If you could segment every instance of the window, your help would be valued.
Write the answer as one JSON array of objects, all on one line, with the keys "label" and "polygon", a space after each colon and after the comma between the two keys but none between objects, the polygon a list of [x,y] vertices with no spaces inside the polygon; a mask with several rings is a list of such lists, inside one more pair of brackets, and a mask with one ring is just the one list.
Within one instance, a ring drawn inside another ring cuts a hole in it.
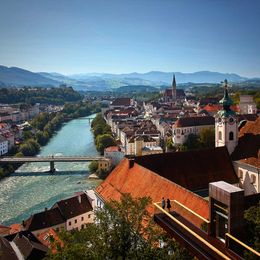
[{"label": "window", "polygon": [[222,140],[222,132],[220,130],[218,134],[218,139],[221,140]]},{"label": "window", "polygon": [[88,214],[88,218],[91,218],[91,214]]},{"label": "window", "polygon": [[234,140],[234,134],[231,130],[231,132],[229,132],[229,140]]},{"label": "window", "polygon": [[71,221],[69,221],[69,226],[71,226]]},{"label": "window", "polygon": [[77,219],[75,219],[74,223],[75,221],[75,225],[77,223]]},{"label": "window", "polygon": [[250,175],[251,182],[252,184],[256,183],[256,176],[253,174]]},{"label": "window", "polygon": [[180,134],[180,129],[177,129],[177,134]]},{"label": "window", "polygon": [[84,229],[84,224],[82,224],[81,227],[81,229]]},{"label": "window", "polygon": [[84,219],[84,217],[81,217],[81,221],[85,220]]},{"label": "window", "polygon": [[238,177],[242,179],[243,179],[243,172],[244,171],[240,170],[238,172]]}]

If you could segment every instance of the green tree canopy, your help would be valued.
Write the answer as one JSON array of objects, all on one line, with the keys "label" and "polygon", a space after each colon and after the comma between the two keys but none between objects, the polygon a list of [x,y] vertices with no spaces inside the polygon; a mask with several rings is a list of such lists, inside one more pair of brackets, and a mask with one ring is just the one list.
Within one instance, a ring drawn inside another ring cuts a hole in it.
[{"label": "green tree canopy", "polygon": [[96,161],[92,161],[89,165],[88,167],[90,172],[93,173],[95,173],[98,169],[98,162]]},{"label": "green tree canopy", "polygon": [[98,135],[96,140],[97,150],[102,154],[104,153],[104,149],[108,147],[116,145],[116,143],[113,137],[109,134],[106,134],[102,135]]},{"label": "green tree canopy", "polygon": [[[253,247],[256,251],[260,252],[260,203],[259,201],[258,205],[250,207],[249,209],[245,211],[244,216],[246,224],[245,231],[246,229],[246,239],[247,239],[246,243]],[[245,258],[248,259],[259,259],[253,254],[248,252],[248,251],[246,252],[245,253]]]},{"label": "green tree canopy", "polygon": [[188,150],[197,149],[200,147],[199,137],[196,135],[192,133],[190,134],[189,134],[187,139],[185,143],[184,142],[184,146],[186,146]]},{"label": "green tree canopy", "polygon": [[[146,197],[134,199],[128,194],[123,194],[120,202],[114,201],[105,204],[104,208],[97,210],[96,215],[96,223],[88,225],[85,229],[71,233],[67,232],[63,232],[60,237],[64,244],[63,248],[57,247],[58,250],[56,254],[49,253],[48,259],[61,259],[65,260],[70,259],[154,259],[191,259],[185,250],[179,248],[175,242],[167,236],[167,234],[158,226],[154,223],[146,208],[152,203],[150,198]],[[165,248],[158,248],[159,238],[165,242]],[[169,249],[174,251],[174,255],[168,255]]]},{"label": "green tree canopy", "polygon": [[199,142],[201,147],[208,148],[214,148],[215,146],[215,133],[214,128],[205,128],[201,130],[199,136]]}]

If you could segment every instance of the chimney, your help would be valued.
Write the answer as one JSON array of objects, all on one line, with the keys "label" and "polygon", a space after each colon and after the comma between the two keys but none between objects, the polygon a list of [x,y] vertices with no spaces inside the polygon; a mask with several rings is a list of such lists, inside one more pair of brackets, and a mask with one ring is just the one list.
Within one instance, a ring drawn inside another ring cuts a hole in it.
[{"label": "chimney", "polygon": [[78,200],[81,205],[81,195],[78,195]]},{"label": "chimney", "polygon": [[134,164],[134,159],[129,159],[129,169],[133,168]]},{"label": "chimney", "polygon": [[22,226],[25,227],[25,221],[23,220],[22,222]]}]

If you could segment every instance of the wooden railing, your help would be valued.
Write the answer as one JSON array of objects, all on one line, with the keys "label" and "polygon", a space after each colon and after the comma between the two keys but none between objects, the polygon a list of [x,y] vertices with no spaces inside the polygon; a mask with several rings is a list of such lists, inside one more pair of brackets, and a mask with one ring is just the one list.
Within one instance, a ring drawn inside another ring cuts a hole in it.
[{"label": "wooden railing", "polygon": [[[160,206],[158,206],[162,203],[158,202],[160,203],[154,203],[154,206],[158,209],[163,213],[165,214],[172,220],[184,229],[194,237],[200,241],[202,243],[209,248],[219,256],[223,259],[229,260],[232,258],[230,258],[224,254],[222,252],[212,245],[207,241],[192,230],[177,219],[168,212],[165,210]],[[192,210],[191,211],[192,213]]]},{"label": "wooden railing", "polygon": [[225,243],[228,248],[229,244],[229,241],[227,240],[231,239],[240,245],[244,248],[248,250],[257,256],[260,257],[260,253],[255,250],[244,243],[230,234],[228,233],[226,233],[225,236]]}]

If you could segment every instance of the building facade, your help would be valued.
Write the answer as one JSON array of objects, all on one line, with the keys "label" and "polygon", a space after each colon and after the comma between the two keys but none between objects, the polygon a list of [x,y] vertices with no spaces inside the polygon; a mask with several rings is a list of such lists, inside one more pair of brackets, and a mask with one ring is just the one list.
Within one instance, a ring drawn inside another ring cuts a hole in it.
[{"label": "building facade", "polygon": [[219,102],[222,106],[222,110],[219,111],[215,117],[215,146],[217,147],[226,146],[230,154],[233,152],[238,143],[238,119],[235,112],[229,107],[233,104],[233,100],[229,97],[228,92],[228,85],[227,80],[225,80],[224,85],[224,96]]},{"label": "building facade", "polygon": [[5,138],[1,136],[0,137],[0,156],[4,155],[8,153],[8,140]]}]

